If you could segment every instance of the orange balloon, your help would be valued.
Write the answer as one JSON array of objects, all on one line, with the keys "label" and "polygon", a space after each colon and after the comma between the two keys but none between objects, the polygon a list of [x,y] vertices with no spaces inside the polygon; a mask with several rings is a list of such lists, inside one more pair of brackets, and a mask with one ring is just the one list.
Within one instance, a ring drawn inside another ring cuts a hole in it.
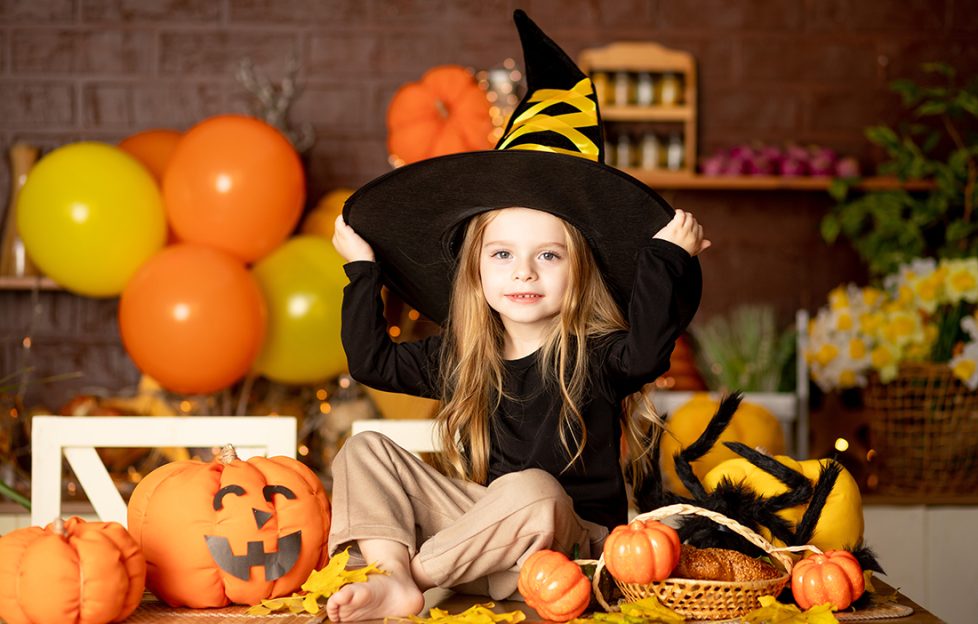
[{"label": "orange balloon", "polygon": [[119,143],[119,147],[133,156],[149,170],[159,185],[162,185],[165,172],[177,145],[183,135],[180,131],[165,129],[155,129],[137,133],[128,137]]},{"label": "orange balloon", "polygon": [[192,394],[210,393],[227,387],[246,374],[260,351],[265,334],[267,314],[263,296],[255,279],[240,261],[221,251],[201,245],[179,244],[165,249],[144,263],[122,291],[119,309],[119,326],[125,348],[140,370],[171,391]]},{"label": "orange balloon", "polygon": [[305,178],[299,157],[286,138],[275,128],[255,118],[237,115],[224,115],[207,119],[189,130],[178,145],[165,175],[163,187],[166,212],[177,238],[182,241],[209,245],[225,251],[246,262],[256,261],[278,247],[293,230],[300,216],[305,197]]}]

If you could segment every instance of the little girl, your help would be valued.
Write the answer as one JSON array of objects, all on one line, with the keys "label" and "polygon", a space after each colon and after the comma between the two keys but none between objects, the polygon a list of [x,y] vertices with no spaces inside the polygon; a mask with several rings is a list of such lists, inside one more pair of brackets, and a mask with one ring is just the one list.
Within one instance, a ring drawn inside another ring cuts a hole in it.
[{"label": "little girl", "polygon": [[[639,182],[603,164],[600,121],[591,83],[567,56],[520,11],[516,12],[530,87],[495,150],[442,157],[402,167],[362,187],[347,203],[333,238],[351,282],[344,291],[342,336],[353,378],[379,389],[441,399],[438,421],[443,449],[437,471],[380,434],[360,434],[347,441],[333,463],[331,555],[349,545],[355,562],[375,562],[388,573],[343,587],[327,601],[327,615],[334,623],[415,614],[423,608],[423,590],[437,586],[504,599],[515,593],[520,564],[543,547],[595,558],[610,528],[627,521],[627,499],[622,457],[623,438],[634,483],[648,470],[647,431],[632,416],[655,418],[648,405],[635,407],[643,386],[667,370],[672,347],[698,306],[701,280],[696,256],[711,245],[691,214],[672,210],[659,196]],[[400,345],[389,340],[380,292],[382,282],[431,319],[444,325],[442,335]]]}]

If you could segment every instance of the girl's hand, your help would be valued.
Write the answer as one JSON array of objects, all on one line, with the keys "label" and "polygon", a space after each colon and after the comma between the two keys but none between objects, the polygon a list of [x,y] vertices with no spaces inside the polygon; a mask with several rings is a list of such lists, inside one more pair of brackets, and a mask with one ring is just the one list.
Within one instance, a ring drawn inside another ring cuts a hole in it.
[{"label": "girl's hand", "polygon": [[712,242],[703,238],[703,229],[691,213],[676,209],[673,219],[655,234],[654,238],[666,240],[680,246],[692,256],[698,255],[711,246]]},{"label": "girl's hand", "polygon": [[335,222],[332,243],[337,252],[348,262],[361,261],[376,261],[372,247],[349,226],[345,222],[342,215],[339,215]]}]

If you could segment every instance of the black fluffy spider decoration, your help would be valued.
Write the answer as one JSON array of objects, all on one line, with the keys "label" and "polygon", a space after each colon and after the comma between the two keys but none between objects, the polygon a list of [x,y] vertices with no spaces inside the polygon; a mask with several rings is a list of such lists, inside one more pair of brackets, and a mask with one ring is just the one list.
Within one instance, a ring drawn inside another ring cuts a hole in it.
[{"label": "black fluffy spider decoration", "polygon": [[[748,486],[724,477],[712,492],[708,492],[694,472],[691,464],[710,451],[729,424],[742,399],[740,392],[722,398],[716,413],[698,439],[674,455],[676,471],[681,482],[691,492],[691,497],[685,497],[664,489],[659,460],[659,445],[654,443],[652,452],[653,472],[635,489],[635,502],[639,511],[644,512],[666,505],[681,503],[693,505],[722,514],[757,532],[763,527],[776,539],[791,547],[809,543],[827,500],[843,468],[834,460],[826,463],[814,485],[808,477],[765,454],[738,443],[724,443],[728,448],[780,481],[788,490],[776,496],[766,497],[754,491]],[[701,548],[714,547],[735,550],[754,557],[766,554],[740,535],[719,526],[710,519],[697,516],[684,516],[680,521],[678,531],[682,541]],[[883,572],[873,552],[861,544],[854,544],[850,549],[864,569]],[[777,512],[808,503],[801,519],[794,526]]]}]

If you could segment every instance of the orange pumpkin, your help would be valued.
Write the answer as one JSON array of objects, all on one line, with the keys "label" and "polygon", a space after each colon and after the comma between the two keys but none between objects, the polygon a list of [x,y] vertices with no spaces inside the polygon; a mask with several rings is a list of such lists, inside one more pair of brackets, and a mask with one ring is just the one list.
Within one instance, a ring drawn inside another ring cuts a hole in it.
[{"label": "orange pumpkin", "polygon": [[331,516],[329,502],[318,477],[304,464],[287,457],[255,457],[245,461],[238,459],[229,445],[212,463],[193,460],[173,462],[150,472],[134,489],[128,508],[128,528],[143,551],[149,566],[147,587],[169,605],[199,608],[220,607],[230,603],[257,604],[261,600],[290,594],[298,589],[314,569],[320,568],[328,561],[327,540]]},{"label": "orange pumpkin", "polygon": [[491,137],[493,129],[490,113],[490,106],[485,94],[469,71],[458,65],[441,65],[428,70],[419,81],[403,85],[395,94],[387,111],[388,151],[397,164],[408,164],[432,157],[461,152],[492,149],[494,143]]},{"label": "orange pumpkin", "polygon": [[678,534],[672,527],[657,521],[650,520],[646,521],[635,520],[628,524],[616,527],[605,541],[603,552],[605,565],[613,577],[622,583],[635,584],[646,584],[667,579],[679,561],[681,548]]},{"label": "orange pumpkin", "polygon": [[146,562],[136,543],[120,524],[112,522],[87,522],[75,516],[65,521],[58,520],[44,528],[36,526],[15,530],[0,538],[0,619],[10,624],[104,624],[124,620],[138,607],[145,587]]},{"label": "orange pumpkin", "polygon": [[518,580],[518,589],[528,605],[535,610],[542,619],[550,621],[563,622],[576,618],[585,611],[590,601],[591,583],[577,564],[570,560],[561,552],[545,549],[533,553],[522,565]]},{"label": "orange pumpkin", "polygon": [[862,568],[856,559],[850,552],[842,550],[829,550],[822,554],[810,555],[794,566],[791,577],[791,588],[795,600],[802,609],[826,603],[832,603],[834,610],[846,609],[864,593],[865,583]]}]

